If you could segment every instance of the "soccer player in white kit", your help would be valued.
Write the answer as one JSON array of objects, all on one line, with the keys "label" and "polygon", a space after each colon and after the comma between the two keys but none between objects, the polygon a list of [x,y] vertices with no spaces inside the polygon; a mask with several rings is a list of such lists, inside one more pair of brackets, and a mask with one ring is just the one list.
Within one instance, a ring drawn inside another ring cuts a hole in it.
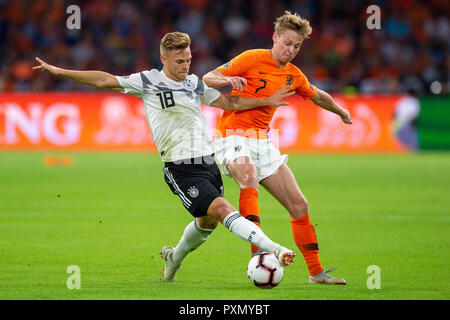
[{"label": "soccer player in white kit", "polygon": [[215,161],[212,140],[208,133],[207,121],[201,112],[201,103],[227,110],[244,110],[266,105],[277,106],[287,105],[281,100],[292,95],[291,87],[282,88],[270,97],[260,98],[249,98],[234,96],[222,96],[219,91],[209,87],[197,76],[188,74],[191,61],[190,38],[186,33],[173,32],[165,35],[161,41],[160,48],[163,67],[161,71],[155,69],[143,71],[122,77],[99,71],[79,71],[62,69],[48,64],[36,57],[40,65],[33,68],[100,88],[106,88],[136,96],[143,100],[146,116],[155,142],[161,157],[165,164],[164,168],[165,180],[174,194],[178,195],[182,203],[195,219],[187,225],[181,238],[175,248],[168,246],[162,248],[161,255],[165,262],[163,281],[174,281],[178,270],[187,254],[197,248],[205,241],[220,222],[237,236],[269,252],[274,253],[283,265],[290,265],[296,253],[274,242],[265,235],[259,227],[241,216],[237,210],[223,197],[223,186],[220,173]]}]

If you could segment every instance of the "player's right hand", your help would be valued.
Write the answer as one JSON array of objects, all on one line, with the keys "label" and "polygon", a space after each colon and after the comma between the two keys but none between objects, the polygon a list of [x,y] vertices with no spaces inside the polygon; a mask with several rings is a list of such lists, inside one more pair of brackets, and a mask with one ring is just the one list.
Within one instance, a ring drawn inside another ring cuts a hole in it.
[{"label": "player's right hand", "polygon": [[238,76],[235,76],[231,77],[226,77],[226,79],[229,85],[230,85],[234,88],[240,91],[243,91],[243,86],[246,86],[247,84],[247,80],[244,78]]},{"label": "player's right hand", "polygon": [[58,75],[58,72],[60,69],[52,65],[48,64],[42,60],[40,58],[36,57],[36,61],[38,61],[40,65],[38,66],[33,67],[33,70],[36,70],[47,71],[54,75]]}]

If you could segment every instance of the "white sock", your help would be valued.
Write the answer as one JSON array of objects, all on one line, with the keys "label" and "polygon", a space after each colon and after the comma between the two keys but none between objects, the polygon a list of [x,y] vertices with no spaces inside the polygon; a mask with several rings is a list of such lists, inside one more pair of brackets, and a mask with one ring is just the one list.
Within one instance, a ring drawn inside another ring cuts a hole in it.
[{"label": "white sock", "polygon": [[207,240],[209,236],[215,229],[205,229],[200,227],[197,222],[197,218],[195,220],[188,224],[184,231],[183,235],[177,245],[173,254],[172,259],[175,263],[181,263],[188,253],[196,249],[203,243]]},{"label": "white sock", "polygon": [[223,225],[232,232],[240,238],[253,244],[268,252],[274,253],[275,249],[281,246],[269,239],[257,225],[241,216],[239,212],[235,211],[227,215],[223,221]]}]

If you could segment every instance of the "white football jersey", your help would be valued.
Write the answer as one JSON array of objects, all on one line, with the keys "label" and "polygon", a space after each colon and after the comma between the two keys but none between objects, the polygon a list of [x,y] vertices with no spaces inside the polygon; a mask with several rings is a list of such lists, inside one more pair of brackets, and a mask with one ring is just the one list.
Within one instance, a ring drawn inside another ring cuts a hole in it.
[{"label": "white football jersey", "polygon": [[188,75],[185,80],[180,82],[170,79],[161,71],[154,69],[132,74],[128,76],[115,76],[126,93],[139,97],[143,100],[147,120],[156,145],[163,161],[170,162],[213,154],[212,138],[208,133],[208,124],[201,110],[201,104],[209,105],[220,97],[220,92],[207,86],[197,75]]}]

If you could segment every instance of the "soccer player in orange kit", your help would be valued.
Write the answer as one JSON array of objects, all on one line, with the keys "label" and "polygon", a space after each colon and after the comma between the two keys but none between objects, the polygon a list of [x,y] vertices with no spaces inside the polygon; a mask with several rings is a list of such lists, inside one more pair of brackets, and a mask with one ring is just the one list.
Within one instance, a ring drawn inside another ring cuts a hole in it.
[{"label": "soccer player in orange kit", "polygon": [[[346,280],[329,275],[330,270],[325,271],[320,263],[317,237],[314,227],[310,220],[308,204],[298,185],[294,175],[287,165],[287,155],[281,155],[279,150],[272,145],[268,136],[269,126],[276,108],[269,106],[243,111],[224,111],[218,125],[215,143],[215,153],[223,173],[234,178],[240,188],[239,210],[242,215],[259,226],[258,182],[281,203],[290,214],[294,241],[302,253],[310,273],[309,284],[346,284]],[[305,99],[311,99],[315,104],[340,116],[344,123],[351,124],[352,120],[348,111],[338,105],[329,94],[310,84],[306,77],[299,68],[290,63],[296,56],[304,40],[309,37],[312,31],[309,21],[286,10],[284,15],[276,19],[273,37],[273,46],[271,50],[259,49],[245,51],[227,63],[206,74],[203,79],[208,86],[217,88],[229,85],[233,86],[232,95],[251,97],[262,97],[270,95],[286,85],[291,85],[293,90]],[[260,248],[252,245],[252,254],[256,254]]]}]

